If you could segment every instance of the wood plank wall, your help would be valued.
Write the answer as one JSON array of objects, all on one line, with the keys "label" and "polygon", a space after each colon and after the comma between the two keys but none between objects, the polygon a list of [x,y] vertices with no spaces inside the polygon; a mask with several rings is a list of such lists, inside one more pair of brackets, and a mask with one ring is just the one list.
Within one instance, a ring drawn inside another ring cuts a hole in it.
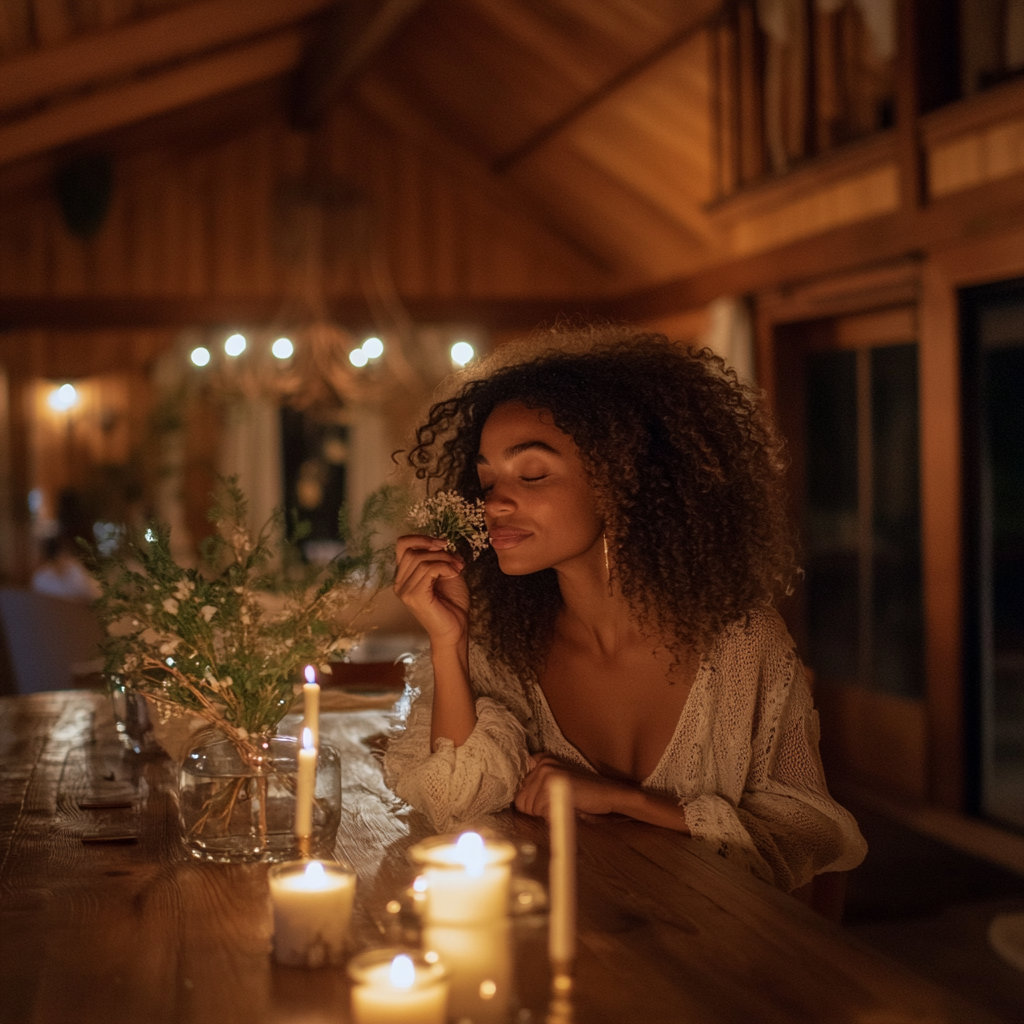
[{"label": "wood plank wall", "polygon": [[[105,223],[91,240],[78,239],[65,229],[54,197],[43,187],[30,196],[0,193],[0,296],[277,297],[287,288],[287,264],[281,257],[281,186],[299,181],[343,188],[364,196],[377,232],[370,242],[393,254],[392,269],[398,291],[405,296],[505,297],[595,293],[607,289],[606,276],[585,257],[534,221],[479,195],[420,149],[350,107],[340,107],[322,134],[311,136],[290,132],[279,117],[195,154],[155,148],[117,165],[113,198]],[[323,289],[328,296],[358,295],[357,262],[349,239],[351,211],[337,205],[327,215],[328,234]]]}]

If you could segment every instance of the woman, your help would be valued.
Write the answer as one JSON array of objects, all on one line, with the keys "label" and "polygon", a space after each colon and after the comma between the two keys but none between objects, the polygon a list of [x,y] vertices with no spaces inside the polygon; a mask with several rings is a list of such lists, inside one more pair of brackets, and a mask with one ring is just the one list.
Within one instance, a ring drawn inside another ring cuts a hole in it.
[{"label": "woman", "polygon": [[795,571],[785,521],[782,447],[753,393],[709,351],[687,351],[661,336],[606,329],[551,336],[500,354],[432,409],[407,457],[422,479],[471,499],[482,497],[492,546],[474,563],[444,549],[445,542],[418,535],[399,538],[396,591],[430,636],[430,657],[414,665],[409,681],[418,691],[404,731],[393,738],[385,760],[385,777],[400,797],[429,814],[438,830],[504,807],[513,801],[523,813],[545,814],[547,782],[555,771],[571,774],[576,810],[595,815],[616,813],[688,833],[788,892],[823,870],[846,870],[862,860],[866,846],[851,816],[828,796],[818,753],[817,717],[793,644],[772,604]]}]

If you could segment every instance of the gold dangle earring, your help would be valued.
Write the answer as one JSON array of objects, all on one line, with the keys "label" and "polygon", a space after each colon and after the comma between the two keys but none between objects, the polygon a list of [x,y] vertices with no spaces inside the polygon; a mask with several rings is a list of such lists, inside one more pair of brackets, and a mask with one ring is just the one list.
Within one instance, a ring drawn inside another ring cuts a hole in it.
[{"label": "gold dangle earring", "polygon": [[610,585],[610,570],[609,547],[606,532],[602,530],[604,557],[604,562],[606,573],[606,582]]}]

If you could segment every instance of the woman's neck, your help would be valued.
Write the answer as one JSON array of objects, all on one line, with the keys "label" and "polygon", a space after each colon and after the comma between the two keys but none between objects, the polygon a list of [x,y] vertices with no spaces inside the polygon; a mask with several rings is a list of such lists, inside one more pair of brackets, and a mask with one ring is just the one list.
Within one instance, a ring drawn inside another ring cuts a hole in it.
[{"label": "woman's neck", "polygon": [[570,563],[555,567],[564,604],[556,629],[568,641],[587,648],[602,656],[611,656],[639,641],[641,634],[628,603],[609,576],[605,561],[603,543],[599,542],[595,547]]}]

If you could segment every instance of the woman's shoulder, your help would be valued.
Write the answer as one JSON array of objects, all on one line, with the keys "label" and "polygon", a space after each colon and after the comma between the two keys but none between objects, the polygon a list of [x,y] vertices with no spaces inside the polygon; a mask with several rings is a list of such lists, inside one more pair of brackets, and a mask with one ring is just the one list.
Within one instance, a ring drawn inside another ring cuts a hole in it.
[{"label": "woman's shoulder", "polygon": [[719,636],[708,658],[712,668],[729,681],[733,687],[740,679],[746,679],[755,690],[766,683],[773,685],[785,685],[794,676],[794,668],[798,661],[794,643],[780,614],[773,607],[755,608],[725,628]]},{"label": "woman's shoulder", "polygon": [[715,645],[715,649],[733,652],[746,651],[766,654],[775,652],[780,653],[795,654],[794,642],[782,617],[774,607],[758,607],[748,612],[741,618],[728,625],[723,631]]}]

